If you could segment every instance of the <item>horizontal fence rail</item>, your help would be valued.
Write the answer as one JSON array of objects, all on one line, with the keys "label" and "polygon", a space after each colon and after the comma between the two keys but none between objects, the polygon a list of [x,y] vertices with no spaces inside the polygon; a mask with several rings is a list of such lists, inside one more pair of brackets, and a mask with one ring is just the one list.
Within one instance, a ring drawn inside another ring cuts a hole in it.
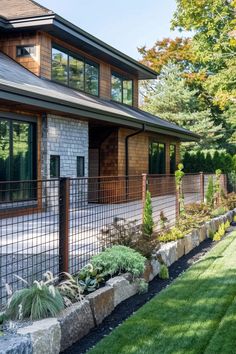
[{"label": "horizontal fence rail", "polygon": [[[128,224],[133,230],[137,230],[142,226],[143,214],[147,189],[151,192],[153,215],[156,231],[160,226],[160,215],[164,216],[170,226],[174,226],[179,213],[179,193],[176,189],[175,175],[148,175],[139,176],[66,178],[36,181],[6,182],[0,182],[0,306],[7,301],[6,282],[15,290],[19,289],[25,284],[13,275],[21,276],[30,283],[34,280],[40,280],[46,271],[51,271],[56,275],[64,271],[75,273],[87,263],[93,255],[112,245],[120,225]],[[192,203],[204,201],[206,190],[210,175],[200,174],[186,174],[183,179],[183,191],[186,205]],[[222,185],[226,190],[226,178],[222,179]]]}]

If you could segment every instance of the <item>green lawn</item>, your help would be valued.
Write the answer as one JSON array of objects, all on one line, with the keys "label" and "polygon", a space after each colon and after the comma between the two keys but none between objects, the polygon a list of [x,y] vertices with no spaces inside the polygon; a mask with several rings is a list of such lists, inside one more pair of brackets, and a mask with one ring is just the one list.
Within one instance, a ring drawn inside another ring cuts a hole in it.
[{"label": "green lawn", "polygon": [[172,353],[179,354],[203,354],[219,354],[236,354],[236,231],[215,246],[203,259],[191,267],[185,274],[180,277],[131,317],[98,344],[89,354],[129,354],[133,353],[158,354]]}]

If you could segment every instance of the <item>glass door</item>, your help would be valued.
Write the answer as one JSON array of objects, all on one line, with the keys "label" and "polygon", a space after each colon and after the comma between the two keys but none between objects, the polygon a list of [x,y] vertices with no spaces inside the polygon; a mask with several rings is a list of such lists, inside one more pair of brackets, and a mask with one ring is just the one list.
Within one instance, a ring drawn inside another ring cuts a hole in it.
[{"label": "glass door", "polygon": [[36,190],[31,181],[36,178],[36,125],[35,123],[4,119],[0,118],[0,182],[15,181],[17,183],[8,183],[0,184],[0,202],[8,202],[35,199],[36,195]]}]

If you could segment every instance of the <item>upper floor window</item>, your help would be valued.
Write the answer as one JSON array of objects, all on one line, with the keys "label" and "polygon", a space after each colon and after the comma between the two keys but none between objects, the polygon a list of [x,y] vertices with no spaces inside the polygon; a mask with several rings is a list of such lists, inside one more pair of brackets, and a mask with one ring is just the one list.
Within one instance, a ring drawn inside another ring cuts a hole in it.
[{"label": "upper floor window", "polygon": [[115,73],[112,73],[111,80],[111,96],[112,100],[129,105],[133,105],[133,81],[128,79],[126,79],[119,75]]},{"label": "upper floor window", "polygon": [[149,173],[152,174],[165,174],[166,170],[166,164],[165,166],[166,156],[166,148],[165,144],[156,142],[151,142],[149,148]]},{"label": "upper floor window", "polygon": [[16,55],[18,58],[23,57],[28,57],[35,56],[36,52],[36,50],[34,49],[36,49],[34,45],[20,45],[22,46],[17,46],[16,49]]},{"label": "upper floor window", "polygon": [[81,57],[79,57],[70,53],[60,49],[55,46],[52,49],[52,80],[78,90],[84,91],[87,93],[98,96],[99,86],[99,66],[95,63]]}]

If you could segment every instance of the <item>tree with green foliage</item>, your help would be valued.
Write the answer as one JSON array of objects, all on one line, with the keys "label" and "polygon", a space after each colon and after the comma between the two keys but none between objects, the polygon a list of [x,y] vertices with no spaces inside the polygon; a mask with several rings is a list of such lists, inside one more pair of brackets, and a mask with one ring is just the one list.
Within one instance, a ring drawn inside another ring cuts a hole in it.
[{"label": "tree with green foliage", "polygon": [[148,190],[146,193],[146,197],[144,209],[143,220],[143,231],[145,235],[150,236],[152,235],[153,231],[154,224],[152,207],[151,194]]},{"label": "tree with green foliage", "polygon": [[149,89],[145,92],[144,103],[144,109],[153,114],[159,116],[185,128],[190,129],[201,136],[200,143],[193,143],[187,144],[193,147],[203,149],[217,147],[219,146],[219,140],[223,137],[224,131],[222,124],[216,124],[210,110],[203,106],[197,89],[191,89],[187,83],[186,78],[182,77],[182,70],[178,65],[170,63],[162,68],[158,79],[155,83],[151,83]]},{"label": "tree with green foliage", "polygon": [[[177,0],[177,8],[172,23],[173,28],[192,32],[191,38],[183,39],[178,38],[174,39],[165,38],[156,42],[152,48],[140,47],[139,51],[142,56],[142,62],[158,72],[161,78],[162,71],[170,62],[179,66],[181,77],[185,80],[185,84],[194,94],[196,104],[194,113],[199,113],[194,122],[194,131],[201,133],[205,124],[204,140],[210,142],[203,145],[210,149],[212,145],[219,149],[225,149],[231,153],[236,153],[236,122],[235,118],[236,110],[236,69],[236,36],[234,36],[236,0],[191,0]],[[145,82],[141,91],[144,95],[143,108],[160,115],[171,121],[173,114],[169,114],[167,109],[153,108],[159,99],[164,101],[164,105],[170,98],[168,103],[171,107],[174,94],[170,95],[168,90],[162,95]],[[182,93],[178,75],[172,85],[172,92]],[[182,124],[183,118],[182,113],[189,112],[181,106],[177,112],[181,117],[174,120],[177,124]],[[217,136],[220,130],[214,131],[218,126],[222,126],[222,136]],[[192,106],[188,104],[190,116],[193,115]],[[146,90],[150,90],[148,100],[146,100]],[[202,140],[198,149],[202,150]],[[208,136],[205,131],[211,131]],[[201,119],[199,114],[204,114]],[[191,123],[185,127],[191,127]]]}]

